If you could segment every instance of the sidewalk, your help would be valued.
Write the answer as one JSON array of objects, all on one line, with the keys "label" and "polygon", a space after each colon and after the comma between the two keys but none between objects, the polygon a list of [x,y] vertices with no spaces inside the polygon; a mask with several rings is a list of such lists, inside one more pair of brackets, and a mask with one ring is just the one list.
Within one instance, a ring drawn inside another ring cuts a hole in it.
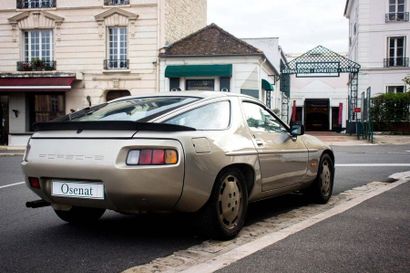
[{"label": "sidewalk", "polygon": [[24,154],[25,148],[25,147],[20,146],[12,147],[1,145],[0,146],[0,157],[9,156],[21,156]]},{"label": "sidewalk", "polygon": [[[329,145],[345,146],[364,145],[370,145],[372,144],[365,140],[358,140],[356,135],[351,135],[344,134],[328,131],[321,131],[323,132],[315,131],[307,131],[306,133],[314,136],[318,138],[324,142]],[[376,134],[374,137],[374,144],[397,144],[395,145],[404,144],[410,144],[410,135],[387,135]],[[5,156],[19,156],[24,154],[25,146],[0,146],[0,157]]]},{"label": "sidewalk", "polygon": [[[324,142],[330,145],[342,145],[346,146],[355,145],[370,145],[371,143],[365,140],[358,140],[356,135],[351,135],[327,131],[320,132],[316,131],[309,131],[305,133],[315,136]],[[397,145],[402,144],[410,144],[410,135],[390,135],[374,134],[374,144],[393,144]]]},{"label": "sidewalk", "polygon": [[410,265],[410,214],[409,210],[410,202],[410,183],[405,183],[391,190],[372,198],[353,208],[292,235],[287,238],[257,252],[218,271],[222,273],[247,272],[337,272],[343,273],[348,272],[408,272]]}]

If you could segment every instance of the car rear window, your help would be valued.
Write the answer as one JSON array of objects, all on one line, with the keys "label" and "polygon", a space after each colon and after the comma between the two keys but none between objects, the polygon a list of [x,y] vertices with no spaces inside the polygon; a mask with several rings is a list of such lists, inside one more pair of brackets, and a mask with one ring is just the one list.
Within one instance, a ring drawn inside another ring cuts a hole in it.
[{"label": "car rear window", "polygon": [[180,125],[194,128],[198,130],[223,130],[228,128],[230,123],[230,105],[229,101],[219,101],[221,102],[211,103],[193,110],[188,111],[164,122],[168,124]]},{"label": "car rear window", "polygon": [[144,121],[148,119],[188,104],[198,100],[200,98],[190,97],[146,97],[142,98],[134,98],[119,100],[89,108],[87,108],[66,116],[64,120],[77,121]]}]

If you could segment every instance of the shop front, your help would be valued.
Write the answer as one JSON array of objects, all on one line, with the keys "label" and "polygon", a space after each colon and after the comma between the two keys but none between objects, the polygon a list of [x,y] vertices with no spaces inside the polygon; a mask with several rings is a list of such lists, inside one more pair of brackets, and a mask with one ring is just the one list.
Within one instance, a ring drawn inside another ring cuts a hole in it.
[{"label": "shop front", "polygon": [[69,74],[45,74],[29,77],[26,75],[18,75],[1,75],[0,79],[1,117],[1,142],[10,146],[24,146],[33,132],[33,124],[37,122],[43,122],[52,120],[67,113],[66,104],[66,92],[70,91],[75,80],[75,75]]}]

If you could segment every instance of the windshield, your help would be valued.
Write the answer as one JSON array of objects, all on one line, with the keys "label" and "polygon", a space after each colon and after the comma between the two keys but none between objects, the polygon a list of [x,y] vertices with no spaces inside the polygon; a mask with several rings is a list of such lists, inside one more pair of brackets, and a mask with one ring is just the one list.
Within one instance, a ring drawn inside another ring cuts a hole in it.
[{"label": "windshield", "polygon": [[93,107],[84,109],[78,112],[65,116],[64,120],[77,121],[144,121],[150,118],[154,118],[154,117],[198,100],[200,98],[188,97],[170,97],[156,97],[134,98],[126,99],[103,104]]}]

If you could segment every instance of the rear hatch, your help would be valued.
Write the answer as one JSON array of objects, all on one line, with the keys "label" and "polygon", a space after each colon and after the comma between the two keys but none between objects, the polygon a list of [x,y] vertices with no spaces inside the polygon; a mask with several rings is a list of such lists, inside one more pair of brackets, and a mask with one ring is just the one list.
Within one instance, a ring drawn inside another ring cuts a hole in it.
[{"label": "rear hatch", "polygon": [[[177,131],[192,130],[183,126],[148,123],[100,121],[96,122],[45,123],[36,125],[37,132],[30,139],[26,155],[22,164],[26,177],[38,177],[41,181],[41,190],[32,189],[45,200],[55,203],[83,206],[102,207],[125,212],[133,212],[141,210],[153,210],[172,209],[177,202],[182,192],[184,173],[184,158],[183,149],[177,138]],[[142,149],[172,149],[178,151],[178,164],[170,165],[130,166],[126,164],[127,157],[130,150],[139,150]],[[71,183],[79,183],[103,185],[103,199],[93,199],[57,196],[53,194],[53,184],[57,181]]]}]

